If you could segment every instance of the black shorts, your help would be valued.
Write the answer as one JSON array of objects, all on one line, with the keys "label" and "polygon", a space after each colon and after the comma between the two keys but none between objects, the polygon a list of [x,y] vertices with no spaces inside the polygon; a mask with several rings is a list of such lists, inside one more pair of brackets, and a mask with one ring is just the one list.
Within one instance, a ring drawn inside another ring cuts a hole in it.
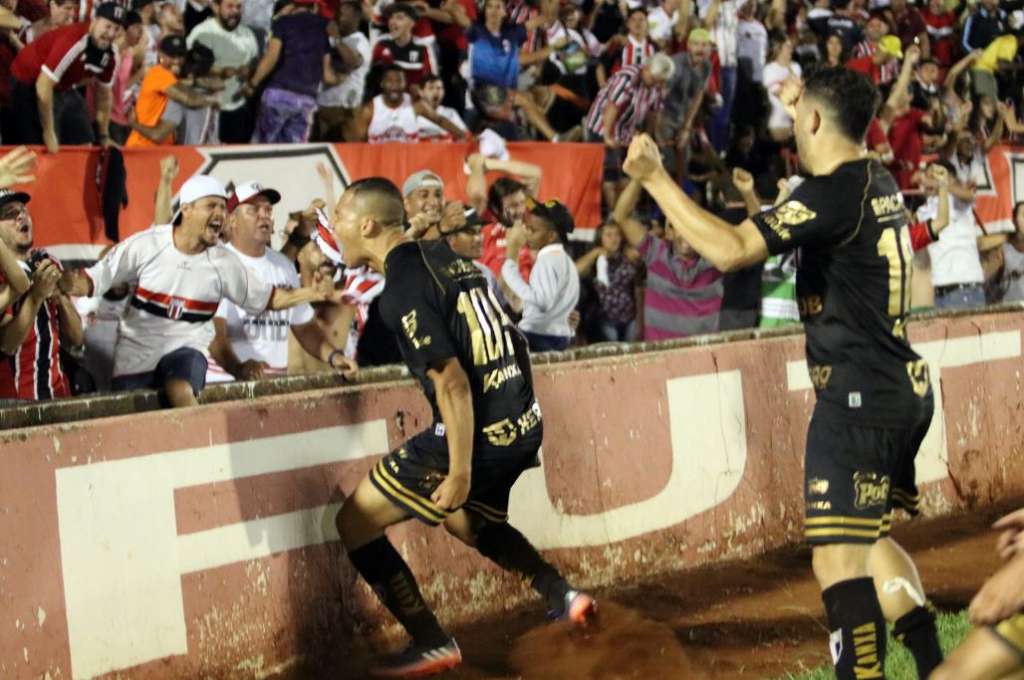
[{"label": "black shorts", "polygon": [[904,427],[874,427],[851,424],[828,414],[828,410],[820,405],[816,408],[809,427],[805,460],[805,540],[811,544],[857,543],[870,544],[889,535],[895,508],[902,508],[914,516],[918,511],[919,496],[915,481],[915,457],[929,427],[934,407],[930,393]]},{"label": "black shorts", "polygon": [[[433,427],[414,436],[379,461],[371,470],[370,478],[375,487],[393,503],[423,522],[433,526],[443,523],[451,512],[444,510],[433,503],[430,497],[448,473],[449,457],[447,438]],[[523,471],[540,465],[538,454],[542,438],[542,428],[539,422],[527,433],[505,448],[482,443],[475,448],[473,456],[470,493],[463,509],[473,512],[492,522],[506,523],[510,490]]]},{"label": "black shorts", "polygon": [[999,639],[1009,646],[1011,650],[1020,656],[1022,664],[1024,661],[1024,613],[1019,613],[1007,619],[992,627],[992,629]]}]

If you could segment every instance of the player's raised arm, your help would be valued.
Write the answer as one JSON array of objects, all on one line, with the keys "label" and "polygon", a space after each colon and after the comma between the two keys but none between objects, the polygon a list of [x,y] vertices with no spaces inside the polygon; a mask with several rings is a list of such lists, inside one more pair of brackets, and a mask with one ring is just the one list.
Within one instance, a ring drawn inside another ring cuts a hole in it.
[{"label": "player's raised arm", "polygon": [[643,188],[655,199],[665,216],[696,250],[719,270],[725,272],[739,269],[767,259],[768,251],[764,238],[751,220],[744,221],[739,227],[735,227],[700,207],[686,195],[662,166],[660,151],[654,141],[648,135],[637,135],[632,141],[624,167],[626,173],[643,184]]}]

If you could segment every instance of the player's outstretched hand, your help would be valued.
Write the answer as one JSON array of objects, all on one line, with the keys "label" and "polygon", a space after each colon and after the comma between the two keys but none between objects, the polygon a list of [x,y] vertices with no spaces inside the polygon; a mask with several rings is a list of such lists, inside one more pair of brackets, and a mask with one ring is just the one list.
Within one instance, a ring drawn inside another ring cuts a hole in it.
[{"label": "player's outstretched hand", "polygon": [[1003,559],[1008,559],[1018,554],[1024,555],[1024,508],[1003,517],[994,524],[993,528],[1002,531],[997,542],[997,551]]},{"label": "player's outstretched hand", "polygon": [[440,508],[453,511],[459,508],[466,502],[470,489],[470,476],[466,474],[448,474],[431,495],[431,500]]},{"label": "player's outstretched hand", "polygon": [[993,625],[1024,609],[1024,555],[1019,555],[1005,565],[984,584],[982,588],[972,601],[969,608],[969,618],[974,625]]},{"label": "player's outstretched hand", "polygon": [[36,180],[32,172],[35,166],[36,155],[24,146],[20,146],[5,154],[0,160],[0,188],[7,188],[19,184],[25,184]]},{"label": "player's outstretched hand", "polygon": [[634,137],[629,146],[626,160],[622,168],[632,179],[641,180],[649,178],[662,168],[661,152],[654,140],[648,134],[641,134]]}]

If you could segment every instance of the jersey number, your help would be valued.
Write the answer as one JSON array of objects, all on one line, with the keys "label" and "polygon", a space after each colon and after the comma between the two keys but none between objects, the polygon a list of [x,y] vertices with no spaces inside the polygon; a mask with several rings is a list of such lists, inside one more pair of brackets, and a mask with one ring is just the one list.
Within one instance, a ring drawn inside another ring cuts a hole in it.
[{"label": "jersey number", "polygon": [[888,315],[900,320],[909,309],[910,299],[911,259],[913,255],[913,250],[908,229],[904,227],[898,230],[891,228],[884,229],[877,244],[877,253],[888,261]]},{"label": "jersey number", "polygon": [[470,331],[474,365],[481,366],[487,365],[506,356],[514,356],[514,349],[510,333],[505,326],[510,323],[507,317],[489,290],[475,288],[459,293],[457,304],[458,311],[464,316]]}]

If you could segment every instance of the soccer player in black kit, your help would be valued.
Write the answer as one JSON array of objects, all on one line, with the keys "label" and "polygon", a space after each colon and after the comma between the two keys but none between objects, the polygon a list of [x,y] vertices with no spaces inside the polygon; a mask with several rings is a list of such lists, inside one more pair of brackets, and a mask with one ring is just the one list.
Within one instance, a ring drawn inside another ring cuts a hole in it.
[{"label": "soccer player in black kit", "polygon": [[885,678],[886,619],[895,623],[895,636],[910,648],[922,679],[942,662],[933,615],[926,604],[917,570],[908,556],[889,536],[894,508],[917,512],[914,460],[934,411],[928,368],[907,342],[905,320],[909,305],[912,249],[900,190],[883,166],[865,155],[864,136],[877,107],[878,91],[864,76],[842,68],[823,68],[812,73],[804,83],[787,83],[781,98],[792,108],[799,159],[811,176],[784,202],[733,227],[692,203],[662,168],[658,149],[646,135],[633,140],[625,165],[626,173],[640,180],[673,225],[699,253],[725,272],[759,263],[769,255],[800,248],[796,291],[806,334],[807,363],[818,400],[809,427],[805,457],[805,537],[813,549],[813,570],[822,590],[834,666],[839,680]]},{"label": "soccer player in black kit", "polygon": [[420,678],[458,666],[462,653],[426,605],[409,567],[384,535],[384,528],[414,517],[433,527],[441,523],[450,533],[502,567],[530,581],[554,614],[584,625],[597,610],[593,598],[572,588],[506,520],[510,488],[524,470],[537,466],[543,430],[541,412],[534,395],[526,341],[507,318],[477,267],[455,254],[445,241],[413,241],[403,233],[403,199],[397,188],[385,178],[368,178],[353,183],[340,198],[334,214],[334,232],[348,267],[367,265],[385,275],[386,283],[379,302],[382,319],[398,337],[402,356],[433,408],[433,424],[381,460],[345,502],[335,521],[351,562],[413,639],[407,650],[382,661],[372,672],[378,677]]}]

